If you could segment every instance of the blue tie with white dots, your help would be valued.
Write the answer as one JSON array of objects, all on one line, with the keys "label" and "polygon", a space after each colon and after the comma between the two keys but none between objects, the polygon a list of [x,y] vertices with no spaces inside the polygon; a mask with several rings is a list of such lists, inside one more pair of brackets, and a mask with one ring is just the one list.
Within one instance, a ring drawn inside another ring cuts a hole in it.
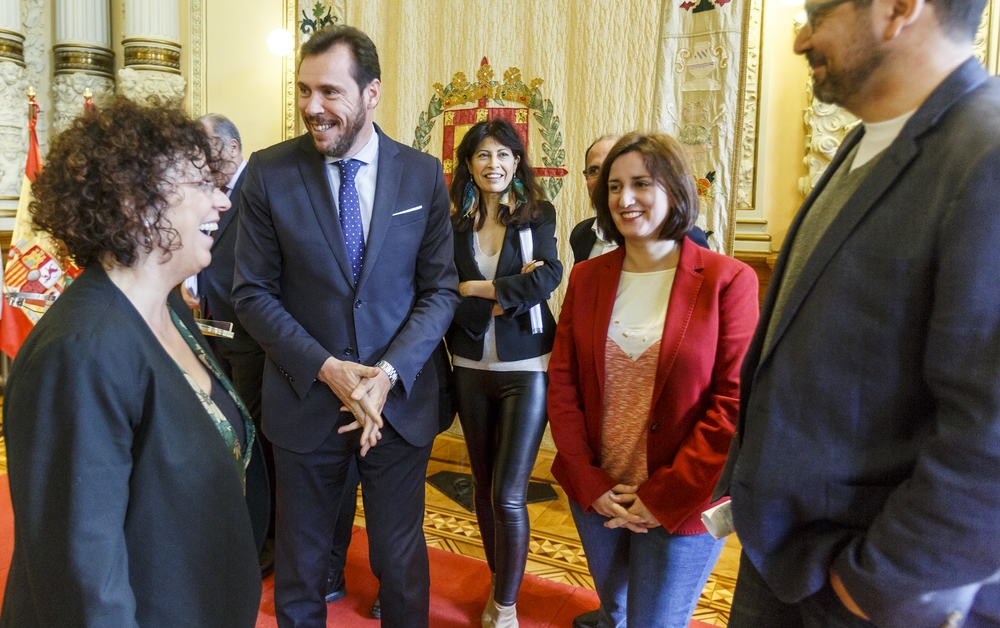
[{"label": "blue tie with white dots", "polygon": [[360,272],[364,254],[365,244],[363,227],[359,197],[355,183],[357,173],[363,162],[353,159],[347,159],[336,162],[340,169],[341,177],[339,191],[339,217],[353,273],[353,280],[356,285]]}]

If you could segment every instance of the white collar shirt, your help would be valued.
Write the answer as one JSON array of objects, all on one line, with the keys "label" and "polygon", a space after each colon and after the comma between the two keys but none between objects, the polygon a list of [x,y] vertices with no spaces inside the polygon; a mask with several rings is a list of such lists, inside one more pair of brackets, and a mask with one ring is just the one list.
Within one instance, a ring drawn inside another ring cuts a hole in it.
[{"label": "white collar shirt", "polygon": [[[367,242],[373,211],[378,167],[379,145],[378,133],[372,124],[370,140],[351,158],[363,162],[355,178],[355,185],[358,193],[365,241]],[[339,220],[339,194],[341,173],[340,167],[335,165],[341,158],[326,157],[328,178],[334,200],[334,208]]]}]

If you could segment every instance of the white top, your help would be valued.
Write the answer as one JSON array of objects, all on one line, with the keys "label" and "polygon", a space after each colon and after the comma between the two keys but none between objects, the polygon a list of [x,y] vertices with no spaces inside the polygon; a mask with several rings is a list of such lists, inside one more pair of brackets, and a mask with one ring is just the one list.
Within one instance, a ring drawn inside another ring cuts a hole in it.
[{"label": "white top", "polygon": [[676,272],[676,268],[660,271],[640,273],[622,271],[607,336],[619,346],[631,360],[636,361],[648,348],[661,339],[669,300]]},{"label": "white top", "polygon": [[857,152],[851,166],[851,171],[855,170],[860,167],[885,150],[895,139],[916,110],[912,110],[896,118],[876,123],[864,123],[865,132],[858,146]]},{"label": "white top", "polygon": [[[372,133],[370,139],[363,148],[350,158],[363,162],[356,175],[355,183],[359,198],[364,236],[366,243],[373,211],[378,165],[378,135],[372,124]],[[335,203],[334,210],[339,220],[339,204],[340,166],[327,168],[330,185]],[[336,164],[341,158],[325,157],[326,164]]]},{"label": "white top", "polygon": [[599,256],[617,249],[619,245],[615,242],[606,240],[603,232],[598,226],[596,220],[592,224],[591,228],[596,236],[595,242],[589,255],[588,259],[592,259]]},{"label": "white top", "polygon": [[[503,362],[499,359],[496,346],[495,317],[492,317],[483,339],[484,345],[483,358],[477,361],[453,355],[453,366],[479,370],[511,372],[518,371],[546,372],[550,354],[521,360]],[[487,281],[495,279],[500,255],[500,251],[489,257],[481,250],[478,232],[473,231],[473,240],[474,258],[480,272]]]}]

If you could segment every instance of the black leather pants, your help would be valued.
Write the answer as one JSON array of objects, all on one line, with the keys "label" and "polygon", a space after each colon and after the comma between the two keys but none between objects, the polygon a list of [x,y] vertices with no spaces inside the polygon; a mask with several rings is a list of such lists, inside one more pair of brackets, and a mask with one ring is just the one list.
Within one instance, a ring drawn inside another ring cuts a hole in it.
[{"label": "black leather pants", "polygon": [[548,376],[542,372],[494,372],[457,367],[455,372],[458,412],[469,453],[474,483],[476,513],[489,567],[496,575],[494,598],[498,604],[507,606],[515,603],[525,568],[529,546],[529,522],[526,500],[527,488],[547,419],[545,402]]}]

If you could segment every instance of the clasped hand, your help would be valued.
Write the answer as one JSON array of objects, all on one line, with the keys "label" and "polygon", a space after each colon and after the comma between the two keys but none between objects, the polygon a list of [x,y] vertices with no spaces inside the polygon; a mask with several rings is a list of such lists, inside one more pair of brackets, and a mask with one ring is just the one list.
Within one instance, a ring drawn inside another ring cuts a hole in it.
[{"label": "clasped hand", "polygon": [[609,528],[616,528],[623,527],[633,532],[640,533],[647,533],[649,529],[662,525],[642,502],[637,494],[638,486],[618,484],[595,500],[592,505],[595,511],[609,519],[604,525]]},{"label": "clasped hand", "polygon": [[362,456],[381,439],[381,429],[384,425],[381,413],[390,388],[389,376],[381,368],[338,360],[330,356],[322,366],[318,379],[327,385],[344,404],[339,410],[346,412],[351,412],[355,419],[352,423],[338,428],[338,434],[363,428],[360,442]]}]

